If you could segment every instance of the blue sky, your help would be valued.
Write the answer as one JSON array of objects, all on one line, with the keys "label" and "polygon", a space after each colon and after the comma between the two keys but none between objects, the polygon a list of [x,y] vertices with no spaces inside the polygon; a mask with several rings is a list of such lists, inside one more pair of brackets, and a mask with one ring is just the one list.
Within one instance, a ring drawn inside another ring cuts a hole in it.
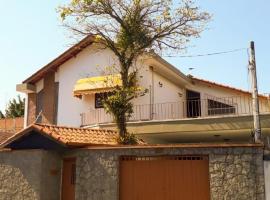
[{"label": "blue sky", "polygon": [[[45,1],[29,0],[25,1],[17,0],[11,0],[7,1],[1,1],[0,8],[1,17],[0,18],[1,29],[0,40],[0,67],[1,71],[0,86],[0,109],[3,110],[9,99],[17,95],[15,90],[16,84],[21,82],[37,70],[49,62],[70,46],[74,41],[70,38],[70,34],[61,26],[61,22],[55,9],[62,3],[68,2],[68,0],[61,0]],[[202,54],[229,50],[248,47],[249,41],[254,40],[256,47],[257,68],[259,89],[260,93],[270,93],[270,63],[269,59],[270,53],[270,42],[269,38],[270,32],[270,28],[269,24],[270,14],[269,10],[270,4],[270,0],[260,0],[256,1],[246,0],[239,0],[235,1],[231,0],[201,0],[197,2],[201,8],[213,14],[213,19],[209,24],[207,29],[201,36],[201,38],[193,40],[186,55]],[[244,50],[238,52],[213,56],[186,58],[175,57],[166,59],[185,73],[189,73],[189,67],[196,68],[192,71],[192,75],[214,81],[249,90],[247,66],[248,53]]]}]

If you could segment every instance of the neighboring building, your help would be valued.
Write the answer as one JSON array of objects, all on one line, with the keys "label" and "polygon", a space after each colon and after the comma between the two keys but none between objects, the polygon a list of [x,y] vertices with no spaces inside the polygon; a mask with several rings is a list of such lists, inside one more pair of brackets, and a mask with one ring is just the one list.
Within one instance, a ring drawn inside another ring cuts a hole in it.
[{"label": "neighboring building", "polygon": [[19,117],[15,118],[6,118],[0,119],[0,133],[1,131],[4,132],[12,132],[14,133],[19,131],[23,129],[24,127],[24,117]]},{"label": "neighboring building", "polygon": [[[185,75],[173,66],[158,56],[147,56],[136,61],[136,68],[139,69],[138,78],[139,86],[149,90],[145,95],[134,100],[134,112],[129,123],[129,130],[148,142],[163,143],[218,141],[248,141],[252,130],[251,94],[249,92],[227,86]],[[80,127],[103,128],[111,129],[115,128],[112,118],[102,107],[101,100],[114,85],[119,83],[118,76],[114,74],[110,67],[117,66],[117,59],[109,49],[100,49],[97,45],[92,43],[92,37],[87,37],[41,69],[17,86],[17,90],[27,94],[25,114],[25,127],[35,122]],[[264,135],[270,134],[270,102],[268,97],[262,96],[259,97],[263,131]]]}]

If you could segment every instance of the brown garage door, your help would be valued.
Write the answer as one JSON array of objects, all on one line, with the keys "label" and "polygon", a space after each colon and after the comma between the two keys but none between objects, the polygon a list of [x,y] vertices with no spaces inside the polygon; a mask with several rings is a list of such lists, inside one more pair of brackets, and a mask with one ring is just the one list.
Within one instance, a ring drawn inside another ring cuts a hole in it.
[{"label": "brown garage door", "polygon": [[151,157],[130,157],[126,156],[121,158],[120,163],[120,199],[123,200],[193,200],[210,200],[209,177],[209,170],[208,157],[202,156],[173,156]]}]

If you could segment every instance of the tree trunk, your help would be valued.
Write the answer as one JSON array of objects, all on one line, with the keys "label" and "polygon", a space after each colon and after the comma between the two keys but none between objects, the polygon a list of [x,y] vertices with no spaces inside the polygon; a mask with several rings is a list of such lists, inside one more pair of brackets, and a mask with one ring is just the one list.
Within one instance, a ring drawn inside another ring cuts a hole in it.
[{"label": "tree trunk", "polygon": [[[123,90],[121,94],[122,95],[122,99],[127,99],[126,89],[128,89],[128,84],[129,86],[128,79],[128,73],[129,67],[125,62],[121,62],[121,74],[122,84]],[[120,116],[117,116],[119,120],[118,120],[117,124],[119,131],[120,136],[124,138],[127,134],[127,130],[126,126],[127,126],[126,112],[121,112]],[[125,108],[121,108],[125,110],[127,109]]]},{"label": "tree trunk", "polygon": [[119,115],[119,119],[117,123],[118,129],[119,129],[119,133],[120,137],[124,138],[127,134],[127,131],[126,124],[127,126],[126,122],[126,118],[125,113],[122,113],[120,117]]}]

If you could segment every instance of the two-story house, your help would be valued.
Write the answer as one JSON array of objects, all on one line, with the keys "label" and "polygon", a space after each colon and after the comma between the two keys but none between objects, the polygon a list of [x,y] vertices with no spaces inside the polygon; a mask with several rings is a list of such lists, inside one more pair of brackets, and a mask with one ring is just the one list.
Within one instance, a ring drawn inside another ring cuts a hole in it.
[{"label": "two-story house", "polygon": [[[138,70],[138,80],[139,86],[148,90],[144,96],[134,99],[134,112],[128,123],[129,130],[148,142],[163,143],[218,141],[228,141],[232,140],[243,141],[249,140],[252,130],[252,126],[251,93],[246,91],[186,75],[157,55],[155,56],[145,56],[137,61],[134,67]],[[115,127],[111,116],[103,109],[102,100],[112,89],[114,85],[121,82],[116,74],[112,73],[111,68],[117,67],[117,59],[110,50],[101,48],[93,42],[92,37],[87,37],[42,68],[17,86],[17,91],[26,93],[25,127],[34,122],[82,127],[114,129]],[[259,99],[260,103],[261,119],[264,134],[270,134],[270,102],[268,97],[260,95]],[[108,79],[112,80],[110,85]]]},{"label": "two-story house", "polygon": [[[135,67],[139,70],[137,79],[141,88],[149,89],[145,95],[133,100],[134,112],[128,123],[128,129],[146,142],[138,145],[121,145],[118,141],[118,132],[109,129],[116,129],[112,117],[105,112],[101,101],[110,93],[115,85],[121,84],[118,74],[106,69],[117,67],[117,62],[112,52],[106,49],[101,50],[89,37],[81,41],[17,86],[17,90],[26,93],[25,129],[4,140],[0,145],[0,199],[82,200],[89,199],[121,200],[132,199],[161,199],[198,199],[203,200],[218,199],[264,199],[268,184],[264,184],[264,173],[266,182],[269,172],[266,152],[263,144],[248,143],[252,129],[251,94],[245,91],[185,75],[158,56],[146,56],[137,61]],[[261,120],[263,135],[270,133],[269,98],[260,95]]]}]

